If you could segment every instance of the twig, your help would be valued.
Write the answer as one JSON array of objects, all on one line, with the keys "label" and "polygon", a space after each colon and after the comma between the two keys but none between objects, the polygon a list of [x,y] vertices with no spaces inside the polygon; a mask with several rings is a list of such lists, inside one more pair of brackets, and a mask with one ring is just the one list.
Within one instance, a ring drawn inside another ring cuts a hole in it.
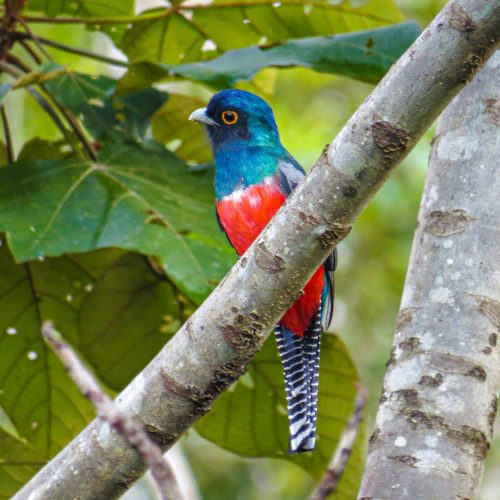
[{"label": "twig", "polygon": [[97,153],[92,143],[86,136],[84,131],[75,117],[72,112],[67,109],[62,105],[58,101],[43,85],[40,85],[45,92],[52,100],[54,104],[62,115],[63,115],[75,134],[78,138],[83,146],[87,154],[91,161],[97,161]]},{"label": "twig", "polygon": [[39,37],[33,33],[28,24],[19,13],[16,17],[19,22],[21,23],[29,38],[30,39],[35,43],[40,51],[49,61],[53,61],[53,59],[50,54],[46,51],[42,45],[41,45]]},{"label": "twig", "polygon": [[0,111],[3,124],[5,140],[6,144],[7,156],[8,162],[11,163],[14,161],[14,153],[12,139],[9,126],[8,119],[4,105],[0,106]]},{"label": "twig", "polygon": [[68,131],[62,122],[57,114],[43,96],[30,86],[29,85],[26,89],[50,117],[66,139],[71,143],[71,138]]},{"label": "twig", "polygon": [[[38,16],[25,15],[24,18],[26,22],[41,24],[72,24],[95,25],[124,24],[128,24],[138,20],[138,16],[127,16],[104,18],[94,18],[90,17],[86,18],[70,17],[60,17]],[[165,17],[163,16],[156,16],[152,19],[159,17]],[[150,16],[144,19],[150,19]]]},{"label": "twig", "polygon": [[19,58],[13,54],[9,53],[6,57],[7,62],[15,66],[26,73],[28,73],[33,70]]},{"label": "twig", "polygon": [[142,426],[117,408],[113,401],[104,393],[95,377],[84,365],[70,346],[66,343],[50,321],[45,321],[42,326],[43,337],[62,362],[66,370],[84,396],[88,398],[95,408],[98,414],[130,444],[141,456],[150,469],[164,499],[178,500],[182,498],[172,470],[164,458],[161,450],[148,436]]},{"label": "twig", "polygon": [[19,42],[23,48],[27,51],[32,58],[37,64],[41,64],[42,60],[38,55],[29,45],[26,40],[20,40]]},{"label": "twig", "polygon": [[38,41],[42,44],[49,46],[62,51],[68,52],[79,55],[113,65],[127,68],[129,65],[128,61],[121,60],[101,55],[93,52],[78,48],[73,47],[48,39],[42,37],[38,37]]},{"label": "twig", "polygon": [[50,58],[50,56],[43,48],[43,44],[59,50],[79,55],[113,65],[123,67],[128,67],[129,65],[128,61],[108,57],[94,52],[74,47],[49,39],[35,35],[30,31],[29,33],[15,32],[9,32],[0,29],[0,35],[7,36],[15,40],[24,41],[28,40],[35,42],[40,50]]},{"label": "twig", "polygon": [[332,493],[337,490],[338,483],[344,472],[351,454],[357,437],[359,433],[359,428],[368,393],[367,389],[363,385],[358,385],[354,408],[351,417],[341,435],[338,445],[327,470],[322,480],[308,500],[324,500]]},{"label": "twig", "polygon": [[43,84],[39,84],[40,87],[49,98],[69,125],[81,143],[90,160],[94,162],[97,161],[97,153],[91,141],[87,137],[82,127],[71,111],[64,107],[52,93],[46,89],[46,88]]}]

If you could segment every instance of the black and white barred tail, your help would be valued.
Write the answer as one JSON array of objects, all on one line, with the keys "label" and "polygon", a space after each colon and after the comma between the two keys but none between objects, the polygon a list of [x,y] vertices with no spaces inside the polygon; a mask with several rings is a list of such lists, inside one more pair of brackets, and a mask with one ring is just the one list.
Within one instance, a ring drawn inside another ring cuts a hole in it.
[{"label": "black and white barred tail", "polygon": [[286,395],[287,400],[290,436],[289,441],[289,453],[309,451],[315,449],[317,410],[321,329],[321,307],[302,338],[278,324],[275,330],[277,344],[284,370]]}]

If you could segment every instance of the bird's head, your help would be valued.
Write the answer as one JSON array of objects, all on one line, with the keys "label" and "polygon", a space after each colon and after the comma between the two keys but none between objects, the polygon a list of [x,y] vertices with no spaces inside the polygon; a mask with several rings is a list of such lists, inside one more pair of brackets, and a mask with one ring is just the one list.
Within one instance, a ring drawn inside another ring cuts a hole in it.
[{"label": "bird's head", "polygon": [[261,146],[272,147],[281,146],[279,135],[271,107],[261,98],[249,92],[234,89],[230,89],[219,92],[212,97],[206,108],[202,108],[195,111],[190,115],[189,119],[201,123],[206,127],[214,152],[219,148],[235,145]]}]

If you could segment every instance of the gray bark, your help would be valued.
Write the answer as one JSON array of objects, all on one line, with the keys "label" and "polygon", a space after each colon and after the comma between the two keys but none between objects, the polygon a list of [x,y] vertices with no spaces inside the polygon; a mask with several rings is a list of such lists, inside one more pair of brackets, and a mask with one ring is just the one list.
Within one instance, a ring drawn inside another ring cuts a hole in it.
[{"label": "gray bark", "polygon": [[492,435],[500,383],[500,346],[498,342],[500,323],[500,159],[500,52],[497,52],[469,86],[458,95],[442,115],[429,160],[429,170],[420,211],[391,357],[385,377],[384,388],[360,494],[360,498],[414,498],[437,499],[476,498],[479,490],[485,458]]},{"label": "gray bark", "polygon": [[[444,107],[484,63],[499,42],[500,2],[488,0],[453,0],[392,69],[321,157],[307,178],[224,280],[168,344],[116,399],[121,408],[142,421],[150,433],[166,449],[209,408],[214,398],[243,373],[250,358],[260,347],[276,322],[294,300],[315,270],[342,238],[346,236],[357,215]],[[72,498],[108,499],[117,496],[144,472],[144,463],[102,420],[96,419],[17,494],[16,499],[64,499],[70,491]]]}]

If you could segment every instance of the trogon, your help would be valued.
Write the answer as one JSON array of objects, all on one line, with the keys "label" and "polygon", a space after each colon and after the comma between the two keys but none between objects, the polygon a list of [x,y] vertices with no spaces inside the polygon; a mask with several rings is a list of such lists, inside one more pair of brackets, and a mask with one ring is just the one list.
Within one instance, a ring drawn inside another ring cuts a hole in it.
[{"label": "trogon", "polygon": [[[282,145],[271,107],[261,98],[246,91],[231,89],[214,94],[206,107],[193,112],[189,119],[202,123],[208,132],[215,163],[215,181],[216,213],[219,224],[238,254],[242,255],[256,238],[305,175],[304,170]],[[286,312],[275,328],[276,341],[284,369],[285,384],[289,423],[289,453],[311,451],[315,448],[320,348],[320,337],[323,329],[328,327],[332,318],[334,289],[333,272],[336,266],[336,254],[334,251],[305,286],[302,294]]]}]

